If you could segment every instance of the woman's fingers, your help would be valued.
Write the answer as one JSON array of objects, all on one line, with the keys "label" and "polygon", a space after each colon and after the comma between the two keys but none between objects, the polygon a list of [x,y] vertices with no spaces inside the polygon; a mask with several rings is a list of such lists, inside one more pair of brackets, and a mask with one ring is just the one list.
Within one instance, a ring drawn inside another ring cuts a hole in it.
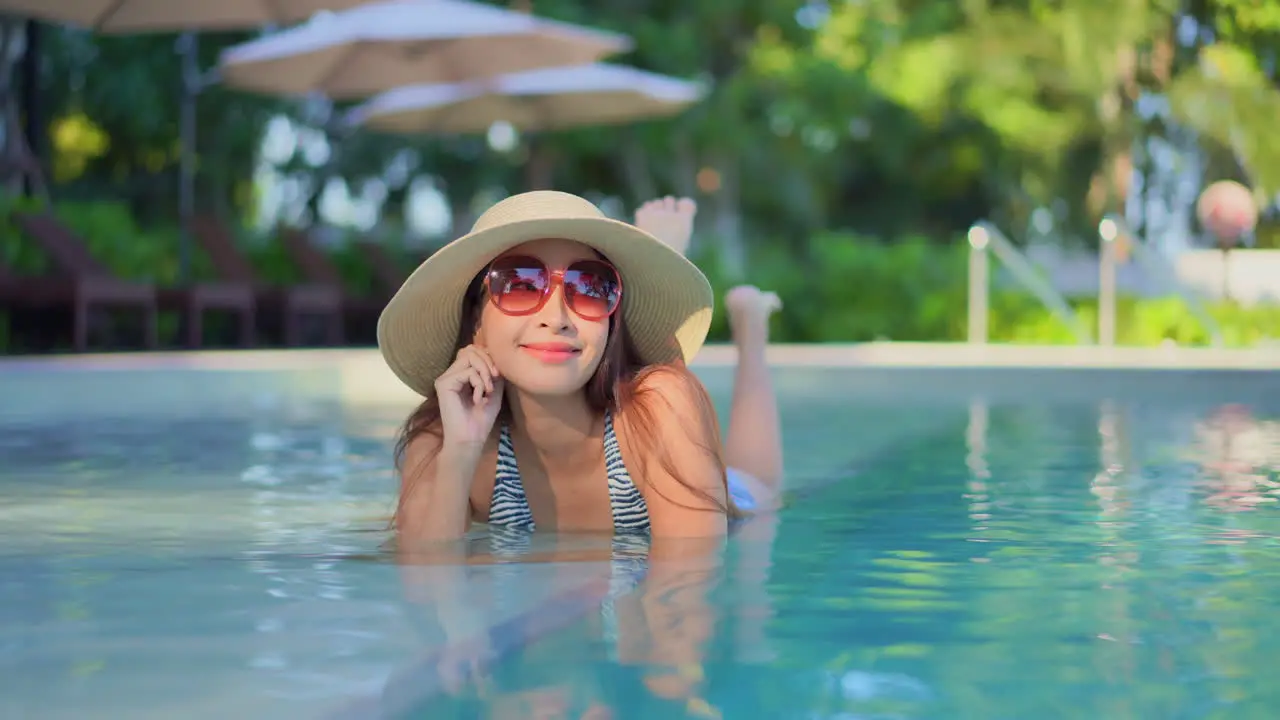
[{"label": "woman's fingers", "polygon": [[473,687],[477,693],[483,695],[491,689],[489,678],[485,670],[486,660],[485,656],[478,656],[465,650],[459,650],[444,656],[438,666],[441,681],[447,692],[457,696],[469,685]]},{"label": "woman's fingers", "polygon": [[469,346],[459,353],[459,362],[465,361],[470,367],[479,371],[482,378],[484,392],[491,394],[494,389],[493,380],[498,377],[496,366],[486,352],[475,346]]},{"label": "woman's fingers", "polygon": [[454,364],[437,380],[437,392],[463,393],[466,385],[471,385],[473,402],[479,405],[485,397],[495,392],[495,379],[499,377],[496,366],[486,352],[474,346],[469,346],[459,352]]},{"label": "woman's fingers", "polygon": [[494,361],[487,351],[481,348],[477,348],[477,352],[483,360],[488,366],[493,376],[497,378],[500,374]]},{"label": "woman's fingers", "polygon": [[438,394],[451,393],[456,393],[460,391],[463,383],[465,382],[463,371],[452,369],[439,377],[436,382],[436,389]]},{"label": "woman's fingers", "polygon": [[488,694],[491,689],[488,677],[485,671],[485,664],[483,659],[473,658],[471,664],[472,681],[478,693],[482,696]]},{"label": "woman's fingers", "polygon": [[457,695],[461,690],[463,686],[463,681],[462,674],[456,663],[451,658],[446,658],[438,667],[441,682],[447,692],[453,695]]},{"label": "woman's fingers", "polygon": [[498,377],[499,373],[496,365],[487,351],[480,347],[475,345],[471,345],[460,351],[460,356],[464,353],[475,359],[477,363],[483,365],[489,372],[491,376]]}]

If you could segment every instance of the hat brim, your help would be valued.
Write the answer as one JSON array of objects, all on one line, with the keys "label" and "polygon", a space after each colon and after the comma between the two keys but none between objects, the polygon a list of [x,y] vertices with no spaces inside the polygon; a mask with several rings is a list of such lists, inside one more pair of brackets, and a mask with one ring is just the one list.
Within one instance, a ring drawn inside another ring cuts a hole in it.
[{"label": "hat brim", "polygon": [[602,217],[528,219],[474,232],[440,249],[425,261],[409,277],[381,313],[377,330],[379,347],[389,367],[403,383],[424,397],[432,395],[435,380],[453,363],[465,292],[476,274],[501,253],[529,241],[546,238],[568,239],[589,246],[604,255],[620,272],[624,289],[620,312],[640,358],[649,365],[692,359],[704,344],[714,309],[714,294],[705,276],[692,262],[650,234],[630,224]]}]

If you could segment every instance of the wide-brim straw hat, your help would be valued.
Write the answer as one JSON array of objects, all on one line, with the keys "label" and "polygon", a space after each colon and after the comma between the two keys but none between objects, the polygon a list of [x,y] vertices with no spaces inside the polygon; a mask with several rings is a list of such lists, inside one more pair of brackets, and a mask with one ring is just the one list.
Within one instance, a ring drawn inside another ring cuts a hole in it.
[{"label": "wide-brim straw hat", "polygon": [[423,397],[431,397],[435,380],[453,363],[466,290],[476,275],[493,260],[511,248],[533,240],[548,238],[566,239],[582,243],[604,255],[620,273],[623,289],[620,312],[640,359],[649,364],[691,360],[704,344],[713,314],[713,291],[706,277],[693,263],[652,235],[632,225],[606,217],[592,202],[570,194],[552,191],[535,191],[512,196],[494,205],[476,220],[471,232],[444,246],[421,264],[404,283],[380,315],[377,331],[379,347],[387,364],[400,380]]}]

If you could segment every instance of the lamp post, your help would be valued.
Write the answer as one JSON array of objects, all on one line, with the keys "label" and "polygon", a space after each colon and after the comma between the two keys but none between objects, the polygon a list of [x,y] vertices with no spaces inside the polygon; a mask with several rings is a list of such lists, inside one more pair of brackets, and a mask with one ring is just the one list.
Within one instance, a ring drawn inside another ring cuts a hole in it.
[{"label": "lamp post", "polygon": [[971,250],[969,254],[968,285],[968,343],[973,344],[985,344],[988,339],[989,295],[989,264],[987,248],[990,240],[987,230],[979,225],[974,225],[968,232],[968,240]]},{"label": "lamp post", "polygon": [[1098,330],[1098,343],[1103,346],[1115,346],[1116,334],[1117,259],[1117,239],[1120,231],[1117,224],[1112,218],[1104,218],[1099,224],[1098,230],[1101,241],[1100,248]]},{"label": "lamp post", "polygon": [[1197,202],[1197,216],[1203,228],[1211,235],[1222,252],[1222,296],[1224,300],[1230,300],[1229,279],[1229,252],[1248,234],[1255,228],[1258,217],[1258,208],[1251,192],[1238,182],[1226,180],[1213,183],[1204,189]]}]

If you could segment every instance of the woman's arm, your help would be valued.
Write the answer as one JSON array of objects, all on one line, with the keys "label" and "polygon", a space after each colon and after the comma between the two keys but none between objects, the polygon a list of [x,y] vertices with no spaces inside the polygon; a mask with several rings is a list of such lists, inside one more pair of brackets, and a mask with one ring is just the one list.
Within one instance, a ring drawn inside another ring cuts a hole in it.
[{"label": "woman's arm", "polygon": [[401,491],[396,520],[399,548],[411,550],[414,543],[462,538],[469,528],[471,518],[470,497],[471,488],[484,450],[443,448],[440,436],[424,432],[408,444],[403,460],[401,474]]},{"label": "woman's arm", "polygon": [[726,532],[728,500],[713,409],[699,380],[684,369],[663,369],[646,376],[636,390],[632,413],[643,413],[644,429],[654,433],[646,442],[638,443],[639,417],[626,418],[625,441],[629,467],[640,469],[638,484],[649,510],[651,532],[654,538],[723,536]]}]

